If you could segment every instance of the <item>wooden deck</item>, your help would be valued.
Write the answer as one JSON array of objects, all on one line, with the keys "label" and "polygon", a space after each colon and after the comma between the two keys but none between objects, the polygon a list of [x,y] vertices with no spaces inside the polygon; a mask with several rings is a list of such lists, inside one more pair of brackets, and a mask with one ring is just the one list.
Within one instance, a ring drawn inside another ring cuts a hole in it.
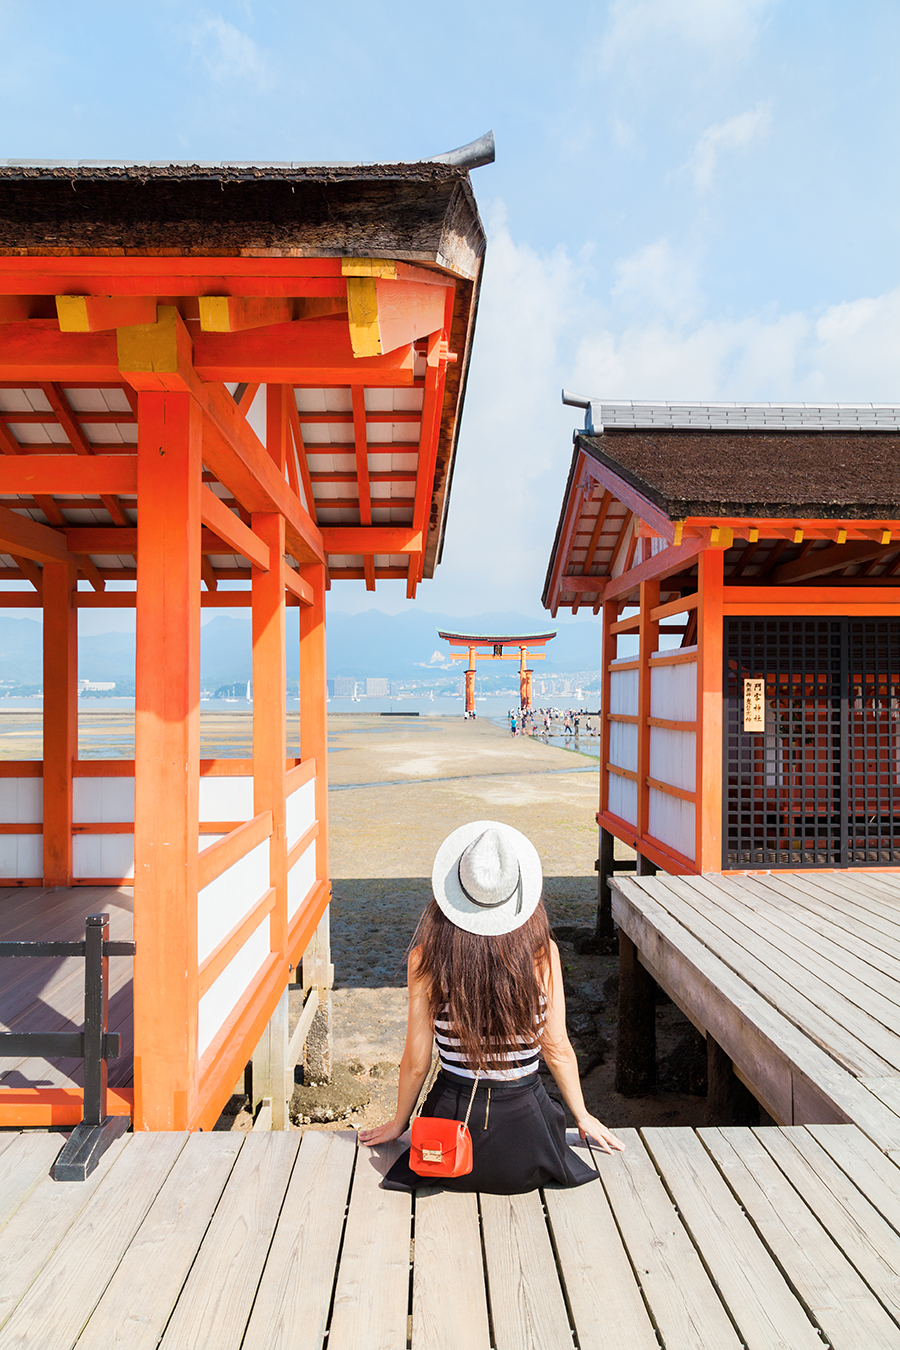
[{"label": "wooden deck", "polygon": [[[132,939],[133,891],[129,888],[106,887],[38,888],[0,888],[0,941],[83,940],[86,915],[102,912],[110,914],[110,937],[119,941]],[[80,1031],[83,1025],[84,999],[84,960],[77,958],[49,959],[17,958],[0,961],[0,1031]],[[121,1056],[109,1062],[109,1081],[112,1086],[128,1086],[133,1077],[132,959],[117,957],[109,961],[110,985],[109,1029],[122,1035]],[[69,1088],[82,1086],[82,1062],[0,1058],[0,1103],[4,1088]]]},{"label": "wooden deck", "polygon": [[627,1153],[597,1160],[601,1181],[572,1191],[548,1190],[515,1197],[459,1195],[433,1190],[411,1197],[379,1189],[380,1173],[397,1151],[358,1149],[354,1133],[136,1134],[118,1140],[85,1184],[53,1183],[46,1173],[61,1143],[58,1134],[0,1135],[0,1350],[22,1347],[140,1350],[323,1350],[376,1350],[676,1350],[822,1350],[822,1336],[834,1350],[900,1347],[900,1169],[852,1125],[797,1128],[625,1131]]},{"label": "wooden deck", "polygon": [[642,877],[612,881],[613,913],[622,933],[635,944],[640,962],[703,1032],[714,1039],[733,1062],[735,1070],[778,1124],[854,1122],[882,1149],[900,1158],[900,875],[855,871],[839,873],[782,872],[756,876]]}]

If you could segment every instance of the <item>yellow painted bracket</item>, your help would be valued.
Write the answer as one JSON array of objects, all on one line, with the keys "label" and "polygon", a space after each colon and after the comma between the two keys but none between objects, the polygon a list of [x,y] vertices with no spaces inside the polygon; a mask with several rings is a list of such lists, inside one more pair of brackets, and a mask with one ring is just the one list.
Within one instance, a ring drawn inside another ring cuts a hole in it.
[{"label": "yellow painted bracket", "polygon": [[118,368],[127,376],[132,374],[143,376],[139,387],[165,389],[168,385],[166,375],[178,375],[179,370],[191,365],[192,349],[190,338],[175,306],[159,306],[157,323],[125,327],[117,329]]},{"label": "yellow painted bracket", "polygon": [[342,259],[342,276],[353,278],[378,278],[392,280],[396,279],[396,263],[392,260],[369,258],[349,257]]},{"label": "yellow painted bracket", "polygon": [[378,305],[375,276],[347,276],[348,321],[352,351],[355,358],[378,356],[383,354],[378,321]]}]

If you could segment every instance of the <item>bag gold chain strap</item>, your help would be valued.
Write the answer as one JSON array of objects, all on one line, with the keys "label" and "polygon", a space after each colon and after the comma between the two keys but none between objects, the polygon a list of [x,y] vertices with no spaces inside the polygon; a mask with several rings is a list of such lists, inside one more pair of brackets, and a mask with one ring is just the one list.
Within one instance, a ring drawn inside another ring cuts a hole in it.
[{"label": "bag gold chain strap", "polygon": [[[411,1126],[413,1121],[421,1114],[421,1109],[435,1081],[440,1068],[440,1060],[438,1056],[434,1058],[425,1086],[414,1108],[409,1124]],[[463,1126],[468,1129],[468,1124],[480,1075],[481,1069],[476,1072]]]}]

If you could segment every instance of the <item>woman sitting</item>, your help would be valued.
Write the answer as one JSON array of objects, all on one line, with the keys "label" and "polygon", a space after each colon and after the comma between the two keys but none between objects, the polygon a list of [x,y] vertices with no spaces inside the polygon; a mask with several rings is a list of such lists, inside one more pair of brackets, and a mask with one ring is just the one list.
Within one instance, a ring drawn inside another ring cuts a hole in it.
[{"label": "woman sitting", "polygon": [[[432,872],[434,898],[419,921],[408,960],[408,1024],[394,1119],[381,1127],[360,1132],[361,1142],[372,1146],[396,1139],[404,1132],[431,1064],[436,1037],[441,1068],[421,1115],[463,1121],[469,1113],[474,1168],[467,1175],[441,1178],[439,1184],[449,1189],[506,1194],[522,1193],[553,1182],[572,1187],[595,1179],[597,1172],[565,1144],[565,1111],[548,1097],[537,1070],[540,1055],[545,1059],[583,1139],[590,1137],[607,1153],[625,1146],[585,1109],[575,1055],[566,1033],[564,991],[558,948],[553,942],[542,897],[542,868],[535,848],[521,832],[497,822],[477,821],[457,829],[440,846]],[[412,1189],[435,1182],[411,1170],[408,1151],[390,1169],[383,1184],[389,1189]]]}]

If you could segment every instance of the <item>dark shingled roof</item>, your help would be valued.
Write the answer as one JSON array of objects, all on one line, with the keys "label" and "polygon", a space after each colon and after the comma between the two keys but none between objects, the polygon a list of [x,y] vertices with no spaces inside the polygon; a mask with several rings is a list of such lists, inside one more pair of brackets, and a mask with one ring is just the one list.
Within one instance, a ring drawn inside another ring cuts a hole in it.
[{"label": "dark shingled roof", "polygon": [[485,242],[466,167],[425,161],[411,164],[341,165],[278,165],[0,164],[0,252],[51,254],[55,252],[168,252],[212,255],[262,249],[295,256],[373,256],[443,265],[472,280],[477,276]]},{"label": "dark shingled roof", "polygon": [[757,431],[734,432],[641,429],[605,431],[601,436],[577,435],[575,446],[609,468],[673,519],[709,516],[896,519],[900,514],[900,435],[895,432]]}]

